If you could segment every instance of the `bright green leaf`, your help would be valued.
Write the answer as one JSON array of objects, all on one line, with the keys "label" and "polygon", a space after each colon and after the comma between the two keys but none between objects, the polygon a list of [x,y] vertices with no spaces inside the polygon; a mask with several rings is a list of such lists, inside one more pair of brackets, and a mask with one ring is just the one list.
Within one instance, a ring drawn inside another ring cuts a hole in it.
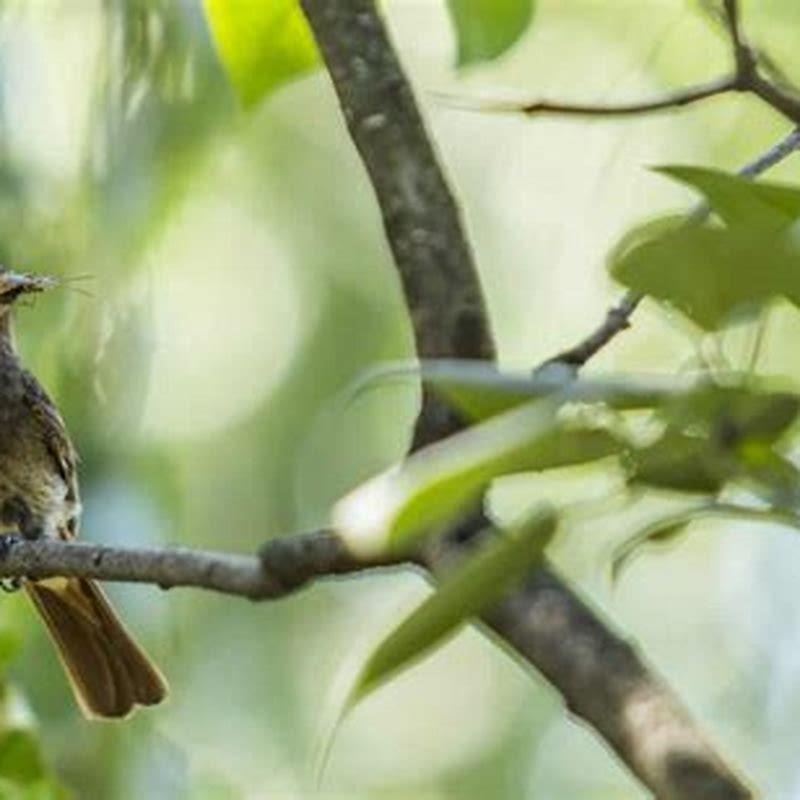
[{"label": "bright green leaf", "polygon": [[244,106],[252,106],[270,91],[317,67],[319,59],[313,37],[297,0],[204,0],[206,13],[219,56]]},{"label": "bright green leaf", "polygon": [[791,224],[800,217],[800,189],[791,186],[752,180],[742,176],[732,175],[718,170],[691,166],[664,166],[656,170],[674,178],[700,191],[714,211],[730,226],[736,225],[777,230]]},{"label": "bright green leaf", "polygon": [[350,706],[412,664],[457,631],[463,623],[500,598],[514,585],[522,580],[542,558],[545,549],[556,529],[556,517],[552,512],[539,510],[522,524],[500,535],[439,586],[437,590],[403,621],[374,651],[361,673],[351,696]]},{"label": "bright green leaf", "polygon": [[532,19],[534,10],[534,0],[448,0],[448,7],[455,30],[457,41],[457,65],[462,66],[494,59],[500,56],[516,43],[528,27]]},{"label": "bright green leaf", "polygon": [[415,453],[401,465],[369,480],[337,503],[333,513],[334,526],[351,548],[365,556],[374,556],[389,550],[404,551],[419,539],[452,522],[481,499],[491,481],[500,476],[516,472],[544,469],[598,459],[620,450],[620,443],[606,431],[565,431],[556,421],[557,401],[546,399],[518,408],[461,432]]},{"label": "bright green leaf", "polygon": [[333,513],[333,525],[352,549],[366,556],[380,554],[389,549],[406,547],[422,536],[455,519],[459,513],[477,501],[493,478],[513,468],[556,424],[557,402],[541,400],[506,413],[478,426],[465,430],[413,454],[400,466],[389,470],[364,483],[337,503]]},{"label": "bright green leaf", "polygon": [[629,288],[663,301],[677,308],[705,329],[716,329],[725,323],[733,312],[747,306],[756,307],[781,294],[800,306],[800,252],[789,236],[777,235],[773,232],[693,226],[686,226],[663,234],[654,239],[640,243],[618,257],[610,265],[614,277]]}]

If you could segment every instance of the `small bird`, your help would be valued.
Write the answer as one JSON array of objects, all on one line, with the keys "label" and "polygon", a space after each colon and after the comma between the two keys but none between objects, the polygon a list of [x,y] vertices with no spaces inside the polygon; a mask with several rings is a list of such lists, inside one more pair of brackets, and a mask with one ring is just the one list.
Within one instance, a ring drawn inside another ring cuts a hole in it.
[{"label": "small bird", "polygon": [[[59,282],[49,277],[14,273],[0,267],[0,533],[32,539],[43,537],[67,540],[77,537],[81,509],[77,475],[78,458],[59,411],[35,377],[22,366],[13,335],[13,307],[20,297],[54,288]],[[169,689],[163,675],[125,629],[99,585],[87,579],[55,577],[36,581],[24,578],[20,581],[45,623],[58,652],[81,710],[90,718],[125,718],[138,706],[156,705],[165,698]]]}]

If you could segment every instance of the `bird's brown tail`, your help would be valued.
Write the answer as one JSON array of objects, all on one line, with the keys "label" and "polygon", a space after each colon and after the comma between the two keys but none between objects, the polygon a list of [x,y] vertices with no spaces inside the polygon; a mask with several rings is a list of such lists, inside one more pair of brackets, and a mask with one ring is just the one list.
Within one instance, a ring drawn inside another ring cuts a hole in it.
[{"label": "bird's brown tail", "polygon": [[53,578],[38,582],[24,581],[26,590],[46,624],[64,665],[78,703],[84,714],[91,718],[125,718],[138,706],[154,705],[162,701],[168,693],[168,685],[160,672],[127,631],[100,587],[92,581],[75,578]]}]

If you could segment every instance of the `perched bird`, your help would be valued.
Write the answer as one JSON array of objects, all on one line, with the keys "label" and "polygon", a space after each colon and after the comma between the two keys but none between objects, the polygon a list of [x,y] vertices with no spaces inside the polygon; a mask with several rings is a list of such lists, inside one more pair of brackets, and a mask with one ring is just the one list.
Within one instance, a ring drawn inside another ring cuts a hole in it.
[{"label": "perched bird", "polygon": [[[68,540],[77,536],[81,508],[77,475],[77,455],[59,412],[35,377],[23,368],[14,342],[12,317],[15,301],[22,296],[47,290],[58,284],[53,278],[12,273],[0,267],[0,533],[31,539],[46,537]],[[55,644],[81,710],[91,718],[120,718],[128,716],[136,707],[156,704],[164,699],[169,689],[161,673],[128,633],[99,586],[88,579],[55,577],[36,581],[25,578],[20,581],[44,621]]]}]

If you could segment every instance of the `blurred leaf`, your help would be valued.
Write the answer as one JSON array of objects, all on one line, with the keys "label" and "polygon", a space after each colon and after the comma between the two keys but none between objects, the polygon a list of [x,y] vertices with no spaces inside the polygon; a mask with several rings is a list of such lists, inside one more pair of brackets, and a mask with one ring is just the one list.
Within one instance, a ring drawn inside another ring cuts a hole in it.
[{"label": "blurred leaf", "polygon": [[22,633],[19,629],[4,626],[0,628],[0,671],[4,671],[19,652],[24,640]]},{"label": "blurred leaf", "polygon": [[207,17],[218,52],[232,82],[245,106],[250,107],[271,91],[318,66],[319,59],[313,37],[297,0],[204,0]]},{"label": "blurred leaf", "polygon": [[664,405],[661,414],[671,425],[702,432],[713,437],[726,447],[752,438],[772,442],[782,435],[795,421],[800,410],[800,397],[788,392],[765,392],[743,387],[708,386],[678,397]]},{"label": "blurred leaf", "polygon": [[638,554],[643,545],[652,544],[670,545],[675,543],[690,524],[708,518],[732,519],[763,524],[786,526],[795,530],[800,529],[800,519],[794,510],[787,512],[781,510],[740,506],[734,504],[713,502],[698,505],[644,526],[641,530],[621,543],[613,552],[611,562],[611,573],[613,582],[617,581],[634,556]]},{"label": "blurred leaf", "polygon": [[504,372],[486,361],[454,359],[429,359],[420,363],[393,362],[365,371],[340,396],[338,403],[345,407],[369,390],[386,386],[393,382],[419,379],[445,402],[467,420],[483,421],[539,398],[554,396],[562,402],[603,403],[616,409],[625,410],[652,408],[681,393],[694,391],[698,381],[691,376],[687,379],[672,375],[626,375],[576,379],[574,370],[564,365],[551,364],[532,373]]},{"label": "blurred leaf", "polygon": [[361,673],[351,695],[349,708],[379,686],[421,658],[456,632],[463,623],[497,600],[541,561],[545,549],[555,532],[557,519],[552,511],[539,509],[520,525],[500,534],[439,586],[437,590],[404,620],[373,652]]},{"label": "blurred leaf", "polygon": [[622,446],[609,432],[594,430],[565,430],[556,421],[557,402],[550,400],[540,400],[468,429],[415,453],[401,465],[366,482],[337,503],[334,509],[334,526],[352,549],[367,556],[380,554],[388,550],[405,550],[423,536],[454,521],[467,509],[480,500],[491,481],[499,476],[524,471],[545,469],[598,459],[619,451]]},{"label": "blurred leaf", "polygon": [[[650,381],[649,388],[637,381],[636,376],[626,376],[620,379],[609,377],[597,381],[576,379],[573,371],[560,365],[550,365],[544,370],[524,375],[500,372],[495,366],[482,362],[434,361],[424,362],[421,372],[424,383],[446,403],[467,420],[482,421],[529,402],[533,399],[561,393],[562,399],[590,402],[602,402],[619,409],[648,408],[658,404],[664,397],[656,389],[656,381]],[[669,388],[665,381],[664,392]]]},{"label": "blurred leaf", "polygon": [[432,530],[453,521],[461,512],[479,499],[492,479],[517,467],[556,424],[557,402],[540,400],[509,412],[480,425],[463,431],[413,454],[404,463],[373,478],[355,489],[336,504],[333,513],[334,526],[353,550],[366,555],[377,555],[389,549],[404,549]]},{"label": "blurred leaf", "polygon": [[630,481],[635,484],[646,484],[655,488],[694,493],[713,494],[719,490],[724,482],[731,477],[731,467],[704,438],[690,436],[668,429],[660,439],[651,445],[630,452],[628,458],[631,474]]},{"label": "blurred leaf", "polygon": [[726,322],[733,311],[748,306],[758,306],[779,295],[783,295],[796,305],[800,305],[800,255],[797,246],[789,236],[780,236],[771,231],[688,226],[666,232],[655,238],[641,243],[614,257],[610,265],[613,276],[627,287],[671,304],[707,330],[718,328]]},{"label": "blurred leaf", "polygon": [[46,773],[40,750],[39,744],[33,731],[18,729],[7,732],[0,737],[0,776],[16,783],[31,783],[45,777]]},{"label": "blurred leaf", "polygon": [[519,40],[532,21],[535,4],[534,0],[448,0],[447,4],[454,27],[457,40],[457,63],[460,67],[479,62],[492,60],[500,56]]},{"label": "blurred leaf", "polygon": [[784,185],[753,180],[713,169],[689,166],[664,166],[655,170],[674,178],[700,191],[713,209],[726,224],[778,230],[791,224],[800,216],[800,189]]},{"label": "blurred leaf", "polygon": [[661,408],[660,415],[668,424],[661,438],[652,444],[626,453],[631,483],[678,491],[714,494],[728,481],[735,478],[745,479],[758,486],[760,495],[782,506],[790,506],[797,498],[800,480],[793,464],[773,450],[773,445],[796,420],[800,404],[798,396],[785,392],[767,392],[741,387],[708,386],[675,398]]},{"label": "blurred leaf", "polygon": [[[611,578],[613,583],[617,583],[621,577],[623,572],[638,553],[643,545],[649,544],[673,544],[683,533],[692,520],[690,515],[683,514],[678,517],[672,517],[649,524],[641,531],[622,542],[614,551],[611,562]],[[698,512],[708,507],[704,506]]]}]

